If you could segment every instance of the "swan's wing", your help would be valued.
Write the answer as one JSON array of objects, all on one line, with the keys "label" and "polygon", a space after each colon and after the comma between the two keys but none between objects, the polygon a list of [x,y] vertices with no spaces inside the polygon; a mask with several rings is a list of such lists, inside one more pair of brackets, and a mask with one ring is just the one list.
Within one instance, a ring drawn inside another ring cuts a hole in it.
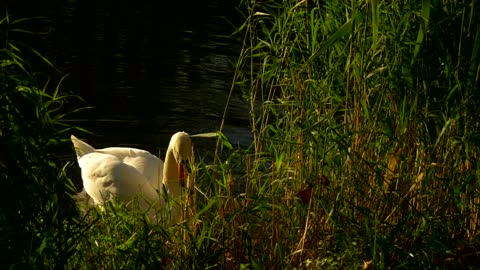
[{"label": "swan's wing", "polygon": [[162,184],[163,172],[163,163],[160,159],[149,152],[144,150],[132,148],[116,147],[107,148],[98,150],[96,152],[102,153],[109,154],[117,157],[125,163],[135,168],[143,175],[153,188],[160,190]]},{"label": "swan's wing", "polygon": [[[143,175],[151,186],[157,190],[160,190],[162,185],[163,171],[163,163],[159,158],[144,150],[134,148],[120,147],[113,147],[101,149],[95,149],[91,146],[75,137],[74,135],[71,135],[71,139],[76,151],[78,161],[88,154],[97,153],[109,155],[117,158],[122,162],[135,168],[139,173]],[[89,160],[93,158],[99,159],[99,155],[94,155],[88,158]]]},{"label": "swan's wing", "polygon": [[163,172],[163,168],[164,164],[160,159],[154,156],[149,153],[149,155],[144,156],[128,157],[124,159],[124,162],[136,168],[139,172],[143,174],[152,187],[158,190],[162,187]]},{"label": "swan's wing", "polygon": [[143,175],[135,168],[123,162],[115,156],[102,153],[95,152],[84,156],[80,159],[79,163],[82,170],[82,177],[85,190],[94,200],[96,204],[102,204],[115,198],[118,198],[124,201],[128,201],[135,197],[140,195],[139,203],[142,208],[147,209],[149,204],[158,200],[158,194],[151,186]]},{"label": "swan's wing", "polygon": [[78,161],[80,158],[87,154],[94,152],[95,150],[93,147],[86,143],[80,140],[73,135],[71,135],[71,140],[74,146]]}]

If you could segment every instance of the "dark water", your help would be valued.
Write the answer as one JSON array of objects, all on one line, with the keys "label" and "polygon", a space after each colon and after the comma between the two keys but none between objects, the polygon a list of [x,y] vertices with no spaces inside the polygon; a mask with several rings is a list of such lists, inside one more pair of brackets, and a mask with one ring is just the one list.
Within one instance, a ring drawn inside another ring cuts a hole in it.
[{"label": "dark water", "polygon": [[[67,76],[63,85],[65,91],[71,91],[81,96],[93,109],[70,115],[72,123],[93,132],[93,135],[77,134],[96,147],[102,147],[118,145],[143,148],[153,152],[166,148],[170,135],[180,130],[191,133],[210,132],[218,130],[228,97],[234,72],[232,65],[238,55],[242,41],[239,36],[231,36],[234,30],[243,20],[235,9],[237,1],[92,1],[70,0],[66,1],[47,1],[29,5],[28,12],[22,8],[27,2],[11,1],[10,7],[15,15],[22,16],[44,15],[51,20],[52,31],[48,38],[47,55]],[[248,106],[241,98],[241,94],[236,89],[229,105],[224,132],[234,144],[248,145],[251,140],[248,119]]]}]

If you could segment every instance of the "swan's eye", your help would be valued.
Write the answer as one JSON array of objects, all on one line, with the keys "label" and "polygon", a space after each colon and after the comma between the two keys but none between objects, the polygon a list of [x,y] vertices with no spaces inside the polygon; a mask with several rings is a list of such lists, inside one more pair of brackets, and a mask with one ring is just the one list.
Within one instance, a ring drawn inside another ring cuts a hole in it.
[{"label": "swan's eye", "polygon": [[181,162],[181,166],[182,165],[184,169],[186,169],[188,173],[191,173],[192,171],[190,167],[190,164],[188,160],[182,160]]}]

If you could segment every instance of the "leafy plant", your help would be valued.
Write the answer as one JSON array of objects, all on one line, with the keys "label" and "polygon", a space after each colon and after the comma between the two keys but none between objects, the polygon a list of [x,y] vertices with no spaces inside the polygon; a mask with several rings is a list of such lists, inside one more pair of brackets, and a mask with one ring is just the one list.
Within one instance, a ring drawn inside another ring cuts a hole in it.
[{"label": "leafy plant", "polygon": [[[255,191],[268,194],[272,209],[270,215],[264,212],[263,221],[269,216],[272,234],[269,239],[277,245],[263,263],[272,267],[280,264],[279,257],[296,266],[305,262],[322,264],[328,239],[344,262],[354,267],[368,261],[378,268],[448,265],[459,258],[460,250],[477,248],[478,225],[475,199],[479,190],[477,178],[478,124],[468,119],[478,114],[478,19],[473,10],[474,3],[451,1],[391,2],[335,1],[269,1],[265,2],[243,2],[247,7],[246,22],[242,27],[246,35],[241,57],[242,69],[237,84],[251,104],[251,127],[255,138],[252,168],[270,167],[269,171],[255,170],[248,175],[249,183],[263,183]],[[301,207],[291,203],[296,194],[307,209],[302,219],[297,213],[289,216],[289,208]],[[280,240],[275,231],[283,231],[292,241]],[[462,263],[472,265],[473,254],[461,259]],[[298,228],[303,228],[303,234],[292,238]],[[457,33],[453,39],[449,33]]]},{"label": "leafy plant", "polygon": [[[1,45],[0,54],[0,101],[1,105],[0,118],[0,167],[1,183],[4,194],[0,200],[0,227],[2,242],[2,265],[12,268],[39,267],[63,265],[74,252],[75,229],[71,225],[74,220],[74,204],[66,192],[72,192],[73,185],[63,172],[57,153],[63,144],[62,140],[66,127],[60,121],[62,117],[59,110],[69,97],[61,94],[60,83],[52,90],[44,79],[49,77],[34,70],[27,59],[34,56],[53,69],[53,65],[36,50],[23,42],[36,34],[22,27],[27,19],[14,20],[7,14],[0,22]],[[37,87],[42,83],[44,88]]]}]

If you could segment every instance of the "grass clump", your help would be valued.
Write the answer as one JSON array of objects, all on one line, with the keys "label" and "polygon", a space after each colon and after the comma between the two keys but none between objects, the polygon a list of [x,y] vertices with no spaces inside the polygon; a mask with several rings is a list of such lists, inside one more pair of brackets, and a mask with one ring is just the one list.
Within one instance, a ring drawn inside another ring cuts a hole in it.
[{"label": "grass clump", "polygon": [[[13,19],[8,13],[0,22],[0,150],[0,169],[2,192],[0,203],[1,264],[12,269],[24,269],[28,267],[42,268],[46,265],[52,267],[65,264],[67,258],[73,254],[72,236],[75,229],[69,225],[73,220],[72,210],[74,207],[66,192],[71,190],[72,186],[70,181],[63,173],[60,160],[57,154],[62,145],[64,127],[60,122],[62,115],[59,111],[67,98],[60,93],[60,85],[50,88],[48,73],[35,71],[37,65],[49,67],[54,70],[50,62],[37,51],[28,45],[25,40],[35,40],[36,34],[28,30],[29,23],[38,20],[28,19]],[[34,59],[29,63],[25,59]],[[43,84],[43,89],[37,86]]]},{"label": "grass clump", "polygon": [[260,250],[267,251],[262,264],[272,267],[285,266],[346,266],[350,268],[372,265],[376,268],[413,267],[427,268],[440,266],[471,267],[478,263],[478,124],[478,102],[480,35],[478,16],[473,11],[473,4],[459,1],[381,2],[304,1],[254,2],[243,3],[248,7],[247,20],[242,27],[245,37],[236,83],[251,104],[251,125],[254,138],[247,190],[264,199],[269,211],[262,213],[263,228],[269,232],[262,242],[270,242]]}]

